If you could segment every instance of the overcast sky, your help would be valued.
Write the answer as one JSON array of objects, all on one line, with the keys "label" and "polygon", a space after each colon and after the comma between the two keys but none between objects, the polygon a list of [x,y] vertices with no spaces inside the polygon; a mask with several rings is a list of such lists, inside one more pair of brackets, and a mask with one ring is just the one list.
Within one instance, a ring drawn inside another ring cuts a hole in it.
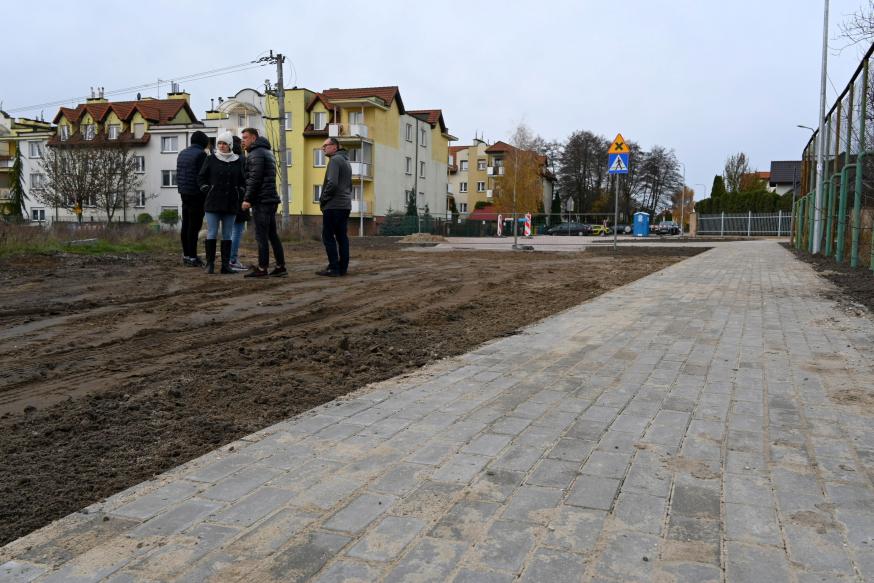
[{"label": "overcast sky", "polygon": [[[39,116],[41,110],[11,111],[18,108],[87,95],[91,86],[103,86],[109,91],[251,61],[272,49],[287,55],[286,84],[313,89],[398,85],[407,109],[441,108],[450,131],[465,145],[478,133],[490,142],[506,138],[521,120],[543,138],[563,140],[575,130],[590,130],[612,139],[617,132],[647,148],[657,144],[673,148],[687,169],[686,183],[702,198],[729,154],[746,151],[755,169],[769,170],[771,160],[798,159],[810,133],[795,126],[817,124],[823,5],[822,0],[734,0],[514,1],[419,2],[394,0],[327,2],[163,1],[128,3],[99,0],[86,3],[32,0],[5,7],[4,46],[15,47],[0,63],[0,102],[13,115]],[[841,51],[838,24],[858,9],[863,0],[831,0],[828,106],[847,83],[864,49],[855,46]],[[263,89],[264,79],[275,78],[275,69],[260,68],[182,84],[191,93],[195,112],[202,117],[212,97],[229,96],[245,86]],[[54,117],[57,106],[42,108],[47,119]],[[111,99],[134,98],[134,92]]]}]

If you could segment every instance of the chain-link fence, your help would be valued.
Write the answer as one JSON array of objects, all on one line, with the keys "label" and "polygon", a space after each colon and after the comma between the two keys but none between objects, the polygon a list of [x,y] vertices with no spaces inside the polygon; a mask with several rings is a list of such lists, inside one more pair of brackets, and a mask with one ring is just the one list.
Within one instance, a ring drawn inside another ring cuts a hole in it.
[{"label": "chain-link fence", "polygon": [[728,213],[697,215],[697,235],[732,236],[744,236],[748,237],[761,236],[789,236],[791,227],[792,215],[788,212],[779,212],[770,214],[754,213],[726,214]]},{"label": "chain-link fence", "polygon": [[874,271],[874,238],[872,234],[872,218],[874,214],[874,106],[874,88],[868,72],[874,49],[872,45],[849,82],[823,120],[822,150],[824,158],[824,168],[820,178],[821,195],[817,197],[817,163],[818,131],[814,132],[802,155],[802,196],[797,200],[793,209],[793,238],[796,248],[812,251],[817,248],[826,256],[855,267],[866,263]]},{"label": "chain-link fence", "polygon": [[[530,235],[580,236],[585,235],[595,236],[612,234],[614,213],[564,214],[533,214],[499,212],[489,209],[478,209],[477,212],[455,215],[451,220],[429,216],[403,216],[386,217],[379,227],[379,235],[406,235],[419,232],[445,236],[462,237],[478,237],[513,236],[515,223],[517,236],[526,235],[526,222],[530,221],[527,228]],[[619,234],[631,234],[631,222],[624,223],[620,218]]]}]

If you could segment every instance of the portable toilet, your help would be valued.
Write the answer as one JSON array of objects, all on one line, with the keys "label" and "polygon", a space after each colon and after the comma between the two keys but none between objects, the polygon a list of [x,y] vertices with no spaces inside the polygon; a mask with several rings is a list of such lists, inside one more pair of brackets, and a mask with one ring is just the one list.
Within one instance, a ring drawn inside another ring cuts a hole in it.
[{"label": "portable toilet", "polygon": [[649,234],[649,224],[650,218],[648,213],[644,212],[638,212],[633,214],[633,235],[636,237],[647,237]]}]

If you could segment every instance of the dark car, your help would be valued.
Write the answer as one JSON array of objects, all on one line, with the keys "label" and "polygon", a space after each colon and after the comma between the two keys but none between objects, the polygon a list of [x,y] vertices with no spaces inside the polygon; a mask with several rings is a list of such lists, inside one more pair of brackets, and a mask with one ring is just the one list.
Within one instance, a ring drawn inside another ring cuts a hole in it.
[{"label": "dark car", "polygon": [[618,224],[614,227],[617,234],[628,234],[632,233],[632,226],[627,224]]},{"label": "dark car", "polygon": [[655,232],[660,235],[677,235],[681,232],[678,224],[672,221],[664,221],[656,227]]},{"label": "dark car", "polygon": [[590,235],[592,232],[592,227],[589,225],[581,223],[570,222],[568,223],[562,223],[552,227],[547,230],[547,235]]}]

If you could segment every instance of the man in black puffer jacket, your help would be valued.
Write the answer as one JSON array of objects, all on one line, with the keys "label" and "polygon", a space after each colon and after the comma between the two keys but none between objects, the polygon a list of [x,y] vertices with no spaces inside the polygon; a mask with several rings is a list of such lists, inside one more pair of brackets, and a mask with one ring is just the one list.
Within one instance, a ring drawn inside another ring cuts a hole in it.
[{"label": "man in black puffer jacket", "polygon": [[[282,277],[287,276],[282,245],[277,233],[276,222],[276,213],[280,200],[276,187],[276,164],[269,141],[263,137],[259,137],[257,129],[247,128],[242,131],[242,145],[247,152],[246,167],[246,187],[242,209],[252,208],[256,239],[258,247],[258,265],[244,277]],[[268,273],[269,261],[269,252],[268,241],[273,250],[276,268]]]},{"label": "man in black puffer jacket", "polygon": [[183,264],[188,266],[199,267],[204,265],[197,255],[197,243],[199,232],[202,227],[204,216],[205,195],[199,191],[197,179],[198,174],[207,156],[206,148],[209,144],[209,139],[203,131],[195,131],[191,137],[191,145],[178,154],[177,161],[177,189],[182,199],[181,241],[183,253]]}]

